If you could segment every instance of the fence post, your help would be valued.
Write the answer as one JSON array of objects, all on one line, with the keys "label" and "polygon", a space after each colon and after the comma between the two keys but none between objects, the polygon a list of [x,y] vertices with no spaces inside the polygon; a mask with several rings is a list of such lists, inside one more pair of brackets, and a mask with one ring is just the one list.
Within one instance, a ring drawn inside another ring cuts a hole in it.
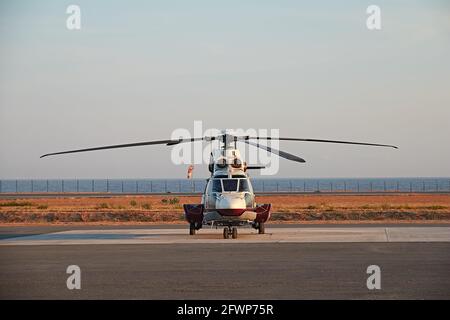
[{"label": "fence post", "polygon": [[397,181],[397,192],[399,192],[399,181]]},{"label": "fence post", "polygon": [[303,191],[306,192],[306,181],[304,181],[303,187],[304,185]]},{"label": "fence post", "polygon": [[410,182],[410,192],[412,192],[412,182]]},{"label": "fence post", "polygon": [[330,189],[332,193],[333,191],[333,182],[330,182]]},{"label": "fence post", "polygon": [[167,180],[165,180],[165,193],[167,193]]},{"label": "fence post", "polygon": [[16,194],[17,192],[18,194],[18,181],[16,178],[15,183]]},{"label": "fence post", "polygon": [[277,188],[276,189],[278,193],[279,191],[279,183],[277,181]]},{"label": "fence post", "polygon": [[138,193],[138,182],[137,179],[135,185],[136,183],[136,193]]},{"label": "fence post", "polygon": [[265,190],[265,183],[263,179],[262,189],[263,193]]},{"label": "fence post", "polygon": [[290,182],[290,192],[293,192],[292,183],[291,179],[289,182]]},{"label": "fence post", "polygon": [[2,180],[0,180],[0,194],[2,191]]},{"label": "fence post", "polygon": [[79,181],[77,178],[76,182],[77,180],[77,193],[79,193]]},{"label": "fence post", "polygon": [[347,190],[347,185],[345,180],[344,182],[344,192],[348,191]]},{"label": "fence post", "polygon": [[192,179],[193,191],[195,194],[195,181],[193,180]]},{"label": "fence post", "polygon": [[425,191],[425,181],[423,181],[422,185],[423,183],[423,189],[422,187],[424,193]]},{"label": "fence post", "polygon": [[357,192],[361,191],[360,190],[360,185],[358,180],[357,182]]},{"label": "fence post", "polygon": [[31,192],[34,192],[34,182],[33,184],[34,180],[31,180]]},{"label": "fence post", "polygon": [[123,184],[123,180],[121,180],[121,193],[125,192],[124,191]]},{"label": "fence post", "polygon": [[94,192],[94,182],[93,178],[91,182],[92,188],[92,192]]},{"label": "fence post", "polygon": [[384,192],[386,192],[386,181],[384,181]]},{"label": "fence post", "polygon": [[107,189],[106,191],[108,194],[109,190],[109,179],[106,179],[107,188],[105,189]]}]

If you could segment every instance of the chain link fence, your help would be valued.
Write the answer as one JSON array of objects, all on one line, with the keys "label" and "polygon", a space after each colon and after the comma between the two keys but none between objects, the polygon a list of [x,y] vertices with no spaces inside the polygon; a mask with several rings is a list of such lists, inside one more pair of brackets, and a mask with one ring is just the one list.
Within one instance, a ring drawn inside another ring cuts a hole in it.
[{"label": "chain link fence", "polygon": [[[26,180],[17,179],[15,180],[0,180],[0,193],[115,193],[119,194],[158,193],[200,193],[204,191],[206,184],[206,179],[181,180],[173,179],[142,179],[138,180],[126,179],[65,179],[61,180],[49,179]],[[260,193],[313,193],[317,192],[336,193],[405,192],[421,192],[425,193],[436,192],[450,192],[450,178],[400,178],[398,179],[252,179],[254,191]]]}]

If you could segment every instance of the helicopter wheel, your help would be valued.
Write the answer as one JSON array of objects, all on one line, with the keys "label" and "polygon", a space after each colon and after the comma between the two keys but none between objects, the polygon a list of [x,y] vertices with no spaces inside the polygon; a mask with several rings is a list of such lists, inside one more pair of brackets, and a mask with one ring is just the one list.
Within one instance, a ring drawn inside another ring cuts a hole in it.
[{"label": "helicopter wheel", "polygon": [[233,227],[232,230],[232,237],[233,239],[237,239],[238,234],[237,227]]},{"label": "helicopter wheel", "polygon": [[224,239],[228,239],[232,237],[232,229],[229,227],[225,227],[223,231],[223,235]]},{"label": "helicopter wheel", "polygon": [[259,223],[258,229],[258,233],[260,234],[264,234],[265,232],[265,227],[264,223]]},{"label": "helicopter wheel", "polygon": [[189,234],[191,235],[195,235],[196,231],[195,225],[196,224],[192,223],[190,225],[190,232]]}]

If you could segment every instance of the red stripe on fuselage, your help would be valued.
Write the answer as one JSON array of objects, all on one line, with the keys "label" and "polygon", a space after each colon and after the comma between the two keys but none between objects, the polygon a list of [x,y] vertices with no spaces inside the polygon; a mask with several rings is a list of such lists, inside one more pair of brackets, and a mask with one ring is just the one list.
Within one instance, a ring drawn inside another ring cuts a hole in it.
[{"label": "red stripe on fuselage", "polygon": [[247,209],[243,208],[245,209],[217,209],[218,213],[223,216],[239,216],[243,214]]}]

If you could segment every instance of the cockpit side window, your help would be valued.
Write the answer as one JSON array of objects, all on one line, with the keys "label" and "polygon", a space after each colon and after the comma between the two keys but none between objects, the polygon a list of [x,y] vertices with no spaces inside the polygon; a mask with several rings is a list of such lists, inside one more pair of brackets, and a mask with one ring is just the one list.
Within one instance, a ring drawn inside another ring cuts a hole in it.
[{"label": "cockpit side window", "polygon": [[236,191],[237,189],[238,183],[238,179],[224,179],[222,180],[223,184],[224,191],[229,192]]},{"label": "cockpit side window", "polygon": [[212,182],[212,192],[222,192],[222,187],[220,179],[213,179]]},{"label": "cockpit side window", "polygon": [[240,179],[239,182],[239,192],[250,192],[249,183],[248,185],[248,180],[246,179]]}]

